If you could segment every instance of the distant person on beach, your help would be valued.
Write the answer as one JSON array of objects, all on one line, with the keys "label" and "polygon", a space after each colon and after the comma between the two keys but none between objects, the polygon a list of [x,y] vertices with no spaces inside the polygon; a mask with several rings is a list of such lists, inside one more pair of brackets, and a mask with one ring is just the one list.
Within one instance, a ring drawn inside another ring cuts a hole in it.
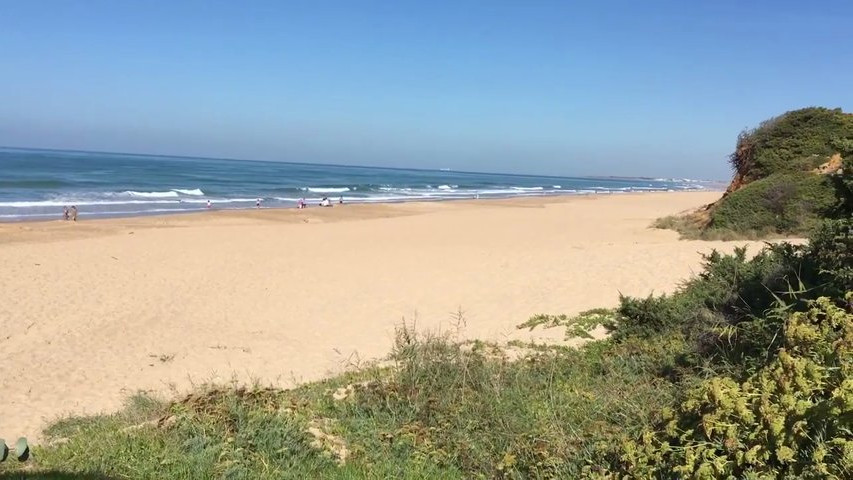
[{"label": "distant person on beach", "polygon": [[330,207],[332,206],[330,200],[329,201],[328,197],[323,197],[321,201],[320,202],[319,206],[324,207]]},{"label": "distant person on beach", "polygon": [[304,209],[305,207],[305,203],[304,198],[300,198],[297,203],[297,208],[300,209]]},{"label": "distant person on beach", "polygon": [[261,200],[259,197],[256,201],[256,208],[261,208]]},{"label": "distant person on beach", "polygon": [[341,195],[339,199],[339,204],[342,205],[344,203],[343,198]]},{"label": "distant person on beach", "polygon": [[63,209],[63,219],[66,221],[68,221],[70,217],[69,208],[66,206],[64,206]]},{"label": "distant person on beach", "polygon": [[77,222],[78,210],[76,206],[72,206],[71,209],[71,220]]},{"label": "distant person on beach", "polygon": [[210,209],[212,206],[211,201],[209,200],[207,200],[206,208]]}]

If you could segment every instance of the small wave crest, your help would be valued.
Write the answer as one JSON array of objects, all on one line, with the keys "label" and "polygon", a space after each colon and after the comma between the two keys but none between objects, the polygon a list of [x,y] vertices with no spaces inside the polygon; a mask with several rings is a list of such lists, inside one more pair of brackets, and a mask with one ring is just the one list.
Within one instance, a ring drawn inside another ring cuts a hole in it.
[{"label": "small wave crest", "polygon": [[257,198],[212,198],[210,199],[185,199],[181,200],[181,203],[200,204],[206,204],[209,200],[212,204],[235,203],[252,203],[254,204],[257,200]]},{"label": "small wave crest", "polygon": [[56,200],[0,202],[0,207],[17,208],[63,207],[64,206],[77,205],[81,206],[118,205],[145,204],[166,204],[179,203],[175,200],[126,200],[122,201],[114,200],[107,200],[61,199]]},{"label": "small wave crest", "polygon": [[177,191],[148,192],[131,191],[125,191],[124,194],[134,197],[149,198],[175,198],[179,196]]},{"label": "small wave crest", "polygon": [[352,191],[347,187],[307,187],[301,189],[304,191],[308,191],[314,193],[342,193]]},{"label": "small wave crest", "polygon": [[206,194],[199,188],[191,189],[176,189],[178,188],[167,191],[155,191],[149,192],[129,190],[121,193],[123,195],[127,195],[132,197],[145,198],[175,198],[181,195],[192,196],[202,196]]},{"label": "small wave crest", "polygon": [[194,188],[196,189],[173,189],[170,191],[175,192],[176,192],[180,194],[192,196],[203,196],[204,192],[200,189],[198,188]]}]

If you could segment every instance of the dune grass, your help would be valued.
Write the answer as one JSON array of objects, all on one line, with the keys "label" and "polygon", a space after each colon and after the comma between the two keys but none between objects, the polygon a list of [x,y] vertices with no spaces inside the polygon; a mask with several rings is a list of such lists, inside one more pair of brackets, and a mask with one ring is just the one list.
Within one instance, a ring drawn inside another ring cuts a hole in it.
[{"label": "dune grass", "polygon": [[672,401],[674,385],[657,374],[675,362],[666,353],[680,350],[677,338],[660,338],[652,347],[629,343],[598,342],[580,350],[558,347],[531,349],[513,362],[494,346],[482,343],[460,344],[449,337],[425,336],[404,328],[399,330],[391,366],[373,367],[291,390],[260,388],[207,388],[170,404],[140,394],[129,399],[125,409],[113,415],[65,419],[46,430],[47,446],[36,447],[32,464],[27,469],[101,475],[110,478],[260,478],[565,478],[579,475],[585,465],[595,462],[602,449],[617,438],[628,438],[655,420],[656,412]]}]

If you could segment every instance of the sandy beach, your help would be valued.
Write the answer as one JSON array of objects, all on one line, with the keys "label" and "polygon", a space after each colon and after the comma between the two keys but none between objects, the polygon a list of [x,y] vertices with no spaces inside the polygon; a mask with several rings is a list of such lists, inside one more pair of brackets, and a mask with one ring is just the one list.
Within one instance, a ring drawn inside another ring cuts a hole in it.
[{"label": "sandy beach", "polygon": [[353,362],[380,357],[389,352],[395,327],[405,320],[424,330],[452,329],[454,311],[464,311],[464,336],[503,342],[514,339],[560,339],[560,331],[519,331],[514,327],[536,313],[575,313],[589,308],[615,305],[619,294],[636,295],[668,292],[700,268],[701,254],[715,248],[725,251],[746,243],[679,241],[676,233],[648,228],[653,219],[708,203],[719,197],[719,191],[575,197],[537,197],[502,200],[336,206],[330,209],[226,211],[159,217],[89,220],[83,210],[80,222],[0,223],[0,288],[4,294],[0,309],[0,382],[4,406],[0,430],[7,437],[25,435],[36,439],[46,423],[64,414],[108,412],[119,409],[125,396],[140,390],[172,396],[205,381],[253,380],[285,386],[335,373]]}]

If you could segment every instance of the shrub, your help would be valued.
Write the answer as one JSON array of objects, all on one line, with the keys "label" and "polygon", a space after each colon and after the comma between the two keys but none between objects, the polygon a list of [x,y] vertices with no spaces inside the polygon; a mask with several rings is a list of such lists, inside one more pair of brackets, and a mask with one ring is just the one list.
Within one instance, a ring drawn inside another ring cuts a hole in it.
[{"label": "shrub", "polygon": [[805,233],[815,226],[818,220],[826,215],[835,204],[834,188],[827,177],[803,172],[776,174],[753,182],[729,194],[712,212],[709,228],[738,231],[753,231],[769,234]]},{"label": "shrub", "polygon": [[[792,313],[786,321],[783,334],[784,347],[772,361],[741,384],[732,377],[715,377],[690,390],[674,410],[665,412],[666,420],[659,430],[644,432],[638,440],[626,442],[613,459],[612,471],[586,470],[590,476],[602,478],[627,478],[677,477],[702,479],[723,478],[849,478],[853,473],[853,383],[853,315],[835,306],[830,299],[823,297],[813,303],[809,311]],[[853,301],[852,291],[846,298]]]},{"label": "shrub", "polygon": [[[800,235],[808,233],[823,218],[849,218],[853,213],[853,177],[850,164],[853,159],[853,116],[840,110],[812,107],[789,112],[766,121],[753,130],[744,130],[738,137],[735,150],[730,156],[730,162],[735,172],[727,193],[718,201],[696,212],[678,217],[660,219],[654,224],[658,228],[673,228],[687,238],[726,239],[767,237],[773,235]],[[828,161],[837,162],[840,154],[844,176],[831,172],[827,175],[818,174],[818,168]]]},{"label": "shrub", "polygon": [[643,299],[628,297],[620,297],[620,306],[617,311],[618,315],[618,324],[614,338],[619,339],[630,337],[637,337],[646,338],[663,333],[683,324],[686,316],[690,313],[689,305],[682,296],[669,296],[663,295],[658,297],[650,296]]},{"label": "shrub", "polygon": [[735,151],[730,157],[730,161],[735,171],[743,177],[744,184],[781,172],[794,172],[814,169],[825,161],[827,157],[837,151],[838,139],[853,138],[853,117],[845,114],[839,109],[831,109],[816,107],[812,107],[788,112],[764,122],[758,127],[752,130],[742,132],[738,139]]},{"label": "shrub", "polygon": [[842,220],[828,220],[822,223],[812,236],[808,249],[808,255],[819,267],[823,285],[830,291],[837,293],[853,289],[853,220],[849,219]]}]

